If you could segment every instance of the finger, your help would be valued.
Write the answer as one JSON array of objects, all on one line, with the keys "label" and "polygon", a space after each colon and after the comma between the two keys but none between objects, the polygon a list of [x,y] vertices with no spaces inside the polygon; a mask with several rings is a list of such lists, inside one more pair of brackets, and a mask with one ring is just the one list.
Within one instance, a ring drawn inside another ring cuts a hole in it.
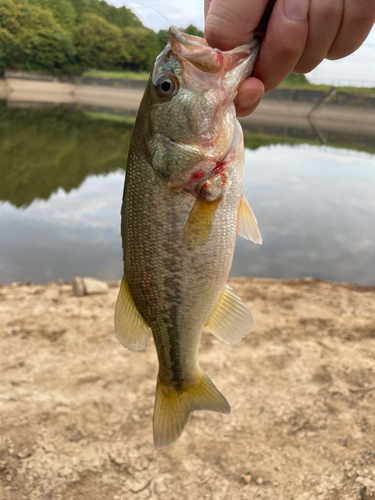
[{"label": "finger", "polygon": [[212,0],[205,0],[204,5],[204,19],[206,20],[207,15],[209,10],[210,5]]},{"label": "finger", "polygon": [[240,107],[236,108],[236,116],[239,118],[248,116],[254,112],[257,108],[261,101],[261,98],[259,98],[254,105],[253,105],[249,108],[244,108]]},{"label": "finger", "polygon": [[246,2],[242,0],[212,0],[211,2],[206,1],[205,8],[209,7],[206,17],[205,32],[205,38],[210,46],[224,50],[230,50],[240,45],[248,43],[253,39],[254,31],[260,22],[268,4],[268,0],[254,0]]},{"label": "finger", "polygon": [[309,16],[308,23],[308,39],[303,53],[294,70],[295,72],[306,73],[314,69],[327,55],[340,29],[344,8],[344,0],[310,0]]},{"label": "finger", "polygon": [[262,82],[256,78],[250,77],[245,80],[240,87],[237,94],[235,101],[237,116],[246,116],[252,113],[256,108],[260,102],[262,97],[264,93],[264,86]]},{"label": "finger", "polygon": [[269,21],[266,34],[261,46],[259,55],[252,75],[260,80],[264,83],[266,92],[275,88],[292,71],[303,54],[308,34],[308,18],[309,0],[277,0]]},{"label": "finger", "polygon": [[338,59],[347,56],[359,48],[366,38],[372,27],[375,21],[375,2],[372,0],[345,0],[344,5],[344,13],[342,23],[338,34],[327,56],[328,59]]}]

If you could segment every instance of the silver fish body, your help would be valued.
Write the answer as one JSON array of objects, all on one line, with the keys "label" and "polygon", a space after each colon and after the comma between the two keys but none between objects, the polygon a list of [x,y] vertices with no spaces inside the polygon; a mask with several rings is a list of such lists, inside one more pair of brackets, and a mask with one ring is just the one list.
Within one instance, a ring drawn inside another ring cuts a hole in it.
[{"label": "silver fish body", "polygon": [[146,347],[149,329],[153,334],[159,362],[154,418],[154,442],[157,447],[169,445],[179,437],[192,411],[203,409],[229,413],[231,407],[207,376],[202,373],[197,360],[202,329],[206,326],[217,336],[228,343],[238,341],[252,329],[254,321],[250,312],[225,286],[230,271],[239,223],[239,210],[241,205],[250,210],[250,225],[256,226],[252,234],[258,239],[256,221],[248,204],[241,202],[244,170],[244,155],[242,131],[236,118],[233,101],[238,86],[253,67],[257,50],[256,43],[225,54],[210,48],[200,39],[182,34],[171,27],[169,43],[157,60],[138,113],[129,152],[122,210],[122,231],[124,262],[124,278],[116,307],[115,324],[118,337],[124,346],[138,352]]}]

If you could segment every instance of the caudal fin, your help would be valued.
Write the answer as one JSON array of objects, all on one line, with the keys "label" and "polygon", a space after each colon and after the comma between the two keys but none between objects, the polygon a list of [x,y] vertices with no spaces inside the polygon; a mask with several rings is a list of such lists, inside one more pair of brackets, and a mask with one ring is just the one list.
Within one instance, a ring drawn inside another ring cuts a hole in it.
[{"label": "caudal fin", "polygon": [[213,383],[206,375],[202,373],[200,383],[182,392],[168,391],[158,378],[155,401],[153,424],[154,443],[156,448],[160,448],[168,446],[175,442],[182,433],[191,412],[198,410],[208,410],[228,414],[231,410],[229,403],[225,398],[217,389]]}]

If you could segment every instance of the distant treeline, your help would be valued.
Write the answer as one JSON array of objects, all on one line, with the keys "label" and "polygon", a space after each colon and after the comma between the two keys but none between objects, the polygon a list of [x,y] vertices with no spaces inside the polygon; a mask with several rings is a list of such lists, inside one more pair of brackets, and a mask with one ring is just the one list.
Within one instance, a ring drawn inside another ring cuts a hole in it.
[{"label": "distant treeline", "polygon": [[[167,30],[162,30],[157,33],[145,27],[132,11],[124,7],[118,8],[102,0],[0,0],[0,73],[6,69],[43,71],[56,74],[79,73],[90,68],[105,70],[150,70],[155,59],[168,39]],[[203,36],[202,32],[192,25],[184,30],[191,34]]]}]

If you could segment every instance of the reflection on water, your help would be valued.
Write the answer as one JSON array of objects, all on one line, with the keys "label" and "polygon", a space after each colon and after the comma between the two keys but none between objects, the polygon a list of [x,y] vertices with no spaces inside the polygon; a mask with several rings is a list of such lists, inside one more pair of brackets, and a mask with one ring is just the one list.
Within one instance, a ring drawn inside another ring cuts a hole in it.
[{"label": "reflection on water", "polygon": [[[99,120],[91,120],[80,113],[57,110],[33,112],[0,108],[0,199],[4,202],[0,207],[0,283],[31,280],[39,284],[61,278],[69,279],[75,275],[87,275],[103,279],[115,279],[121,276],[122,264],[119,215],[124,178],[123,172],[131,130],[126,124]],[[246,151],[246,176],[244,190],[258,219],[264,241],[261,248],[239,237],[231,275],[241,275],[280,278],[296,278],[305,276],[375,285],[375,155],[318,146],[297,145],[275,145]]]},{"label": "reflection on water", "polygon": [[246,174],[244,192],[250,201],[257,216],[264,242],[262,247],[252,245],[242,239],[238,239],[232,271],[233,276],[241,275],[280,278],[295,278],[307,276],[329,280],[360,283],[366,285],[375,285],[375,155],[319,146],[283,146],[279,145],[246,152]]}]

